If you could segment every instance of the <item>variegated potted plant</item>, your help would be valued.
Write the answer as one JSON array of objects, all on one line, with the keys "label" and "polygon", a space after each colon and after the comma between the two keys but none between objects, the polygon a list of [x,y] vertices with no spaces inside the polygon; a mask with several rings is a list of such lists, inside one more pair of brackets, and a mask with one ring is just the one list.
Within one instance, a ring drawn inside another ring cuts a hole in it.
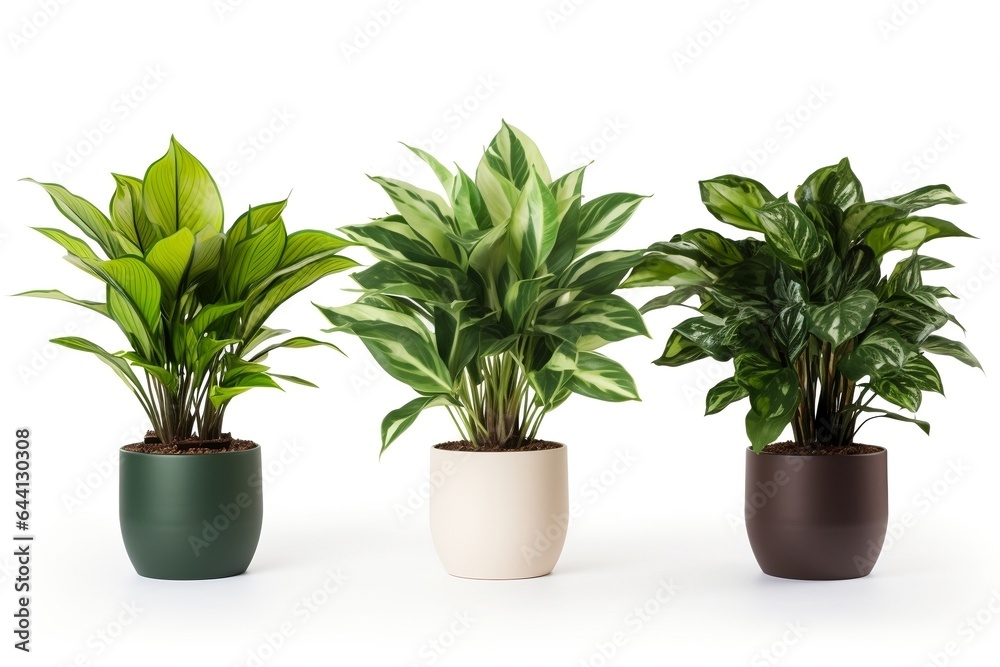
[{"label": "variegated potted plant", "polygon": [[624,226],[644,197],[620,192],[582,201],[583,167],[554,179],[533,140],[506,122],[484,152],[474,179],[460,169],[454,173],[422,150],[411,148],[439,178],[445,197],[393,179],[373,178],[388,194],[398,212],[342,230],[347,237],[370,250],[378,262],[353,276],[363,291],[355,304],[322,310],[336,329],[358,335],[387,374],[412,387],[420,396],[386,415],[381,427],[383,452],[428,408],[441,407],[451,413],[460,439],[431,447],[431,473],[448,481],[432,492],[430,511],[433,540],[446,570],[456,576],[489,579],[527,578],[550,573],[561,553],[568,514],[566,446],[538,438],[544,416],[575,394],[608,401],[638,400],[634,381],[621,365],[595,350],[608,343],[647,333],[639,312],[614,291],[644,252],[628,250],[590,250]]},{"label": "variegated potted plant", "polygon": [[353,261],[337,254],[348,242],[327,232],[307,230],[287,234],[282,216],[285,200],[249,208],[224,232],[222,200],[213,178],[199,161],[172,138],[167,153],[148,168],[143,179],[118,175],[108,214],[57,184],[41,183],[59,211],[82,231],[88,241],[51,227],[37,230],[66,250],[66,260],[106,286],[105,301],[78,300],[57,290],[32,291],[25,295],[63,301],[87,308],[111,319],[123,333],[128,349],[117,353],[80,337],[61,337],[51,342],[90,353],[110,367],[138,400],[152,428],[145,442],[123,447],[120,452],[120,524],[128,555],[139,575],[165,579],[207,579],[241,574],[249,566],[259,540],[263,512],[260,446],[223,432],[223,419],[231,399],[255,387],[279,387],[276,380],[312,385],[300,378],[274,373],[264,362],[275,349],[330,345],[307,337],[282,337],[289,332],[264,326],[273,311],[292,296],[324,276],[357,266]]},{"label": "variegated potted plant", "polygon": [[[816,170],[794,192],[794,202],[775,196],[755,180],[729,174],[700,183],[702,202],[716,219],[757,235],[733,241],[710,229],[694,229],[657,244],[626,281],[629,286],[667,285],[672,291],[647,303],[643,311],[695,302],[697,313],[674,327],[657,365],[676,366],[707,358],[734,362],[734,375],[708,390],[705,414],[713,414],[736,402],[748,399],[745,505],[747,528],[753,552],[765,574],[798,579],[844,579],[864,576],[871,572],[883,544],[888,516],[886,448],[858,443],[857,432],[868,420],[883,418],[912,423],[929,433],[929,424],[914,418],[925,392],[943,392],[941,377],[928,355],[947,355],[976,368],[980,364],[963,343],[935,334],[944,326],[957,323],[941,302],[954,296],[945,288],[924,283],[924,274],[951,266],[922,252],[929,240],[969,236],[949,221],[916,213],[931,206],[963,204],[946,185],[928,186],[887,199],[868,201],[847,159]],[[777,442],[790,424],[794,440]]]}]

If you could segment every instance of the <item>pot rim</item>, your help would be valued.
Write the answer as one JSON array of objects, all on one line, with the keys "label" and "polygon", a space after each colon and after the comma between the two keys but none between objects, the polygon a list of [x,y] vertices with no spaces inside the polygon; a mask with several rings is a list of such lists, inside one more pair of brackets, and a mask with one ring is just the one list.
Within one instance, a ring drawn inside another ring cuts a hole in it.
[{"label": "pot rim", "polygon": [[560,442],[552,441],[545,441],[558,446],[539,450],[490,450],[486,451],[480,450],[461,450],[441,449],[442,445],[450,443],[437,443],[430,448],[435,451],[457,455],[472,454],[484,455],[493,454],[528,454],[533,455],[544,454],[548,452],[555,452],[568,449],[566,445]]},{"label": "pot rim", "polygon": [[879,451],[862,454],[844,454],[822,455],[796,454],[787,454],[775,452],[754,452],[751,445],[746,448],[747,452],[762,456],[779,456],[789,458],[818,459],[833,457],[860,458],[884,456],[888,451],[886,447],[875,445],[864,445],[866,446],[877,447]]},{"label": "pot rim", "polygon": [[249,454],[261,448],[259,444],[254,442],[252,447],[246,450],[217,452],[210,454],[205,453],[187,454],[167,454],[143,452],[137,452],[124,449],[134,443],[130,443],[119,448],[119,453],[137,456],[145,456],[159,458],[197,457],[204,456],[231,455],[244,455]]}]

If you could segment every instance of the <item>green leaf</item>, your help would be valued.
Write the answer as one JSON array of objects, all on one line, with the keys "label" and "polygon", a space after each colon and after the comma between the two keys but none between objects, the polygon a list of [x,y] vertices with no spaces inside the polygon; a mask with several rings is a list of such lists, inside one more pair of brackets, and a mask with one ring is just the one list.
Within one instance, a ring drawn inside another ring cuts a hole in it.
[{"label": "green leaf", "polygon": [[888,401],[911,412],[917,412],[921,403],[922,395],[920,389],[913,380],[903,374],[893,374],[872,379],[871,386],[876,394]]},{"label": "green leaf", "polygon": [[98,260],[99,258],[85,241],[64,232],[58,229],[50,228],[32,228],[57,243],[73,256],[90,259]]},{"label": "green leaf", "polygon": [[[188,282],[192,284],[213,275],[219,264],[226,240],[226,236],[210,227],[205,227],[196,234],[191,261],[188,271]],[[217,284],[212,286],[218,288]]]},{"label": "green leaf", "polygon": [[838,301],[823,305],[808,305],[807,312],[810,333],[836,348],[866,329],[872,318],[879,300],[871,291],[861,289]]},{"label": "green leaf", "polygon": [[613,193],[597,197],[581,206],[576,249],[577,255],[612,236],[630,219],[641,202],[648,197],[629,193]]},{"label": "green leaf", "polygon": [[484,159],[495,172],[507,179],[518,189],[523,189],[531,179],[533,169],[539,175],[544,183],[548,184],[552,179],[548,168],[536,144],[523,132],[503,121],[501,129],[493,139],[484,155]]},{"label": "green leaf", "polygon": [[58,210],[87,236],[95,241],[108,257],[115,258],[115,245],[112,239],[111,234],[113,227],[110,220],[98,209],[88,201],[73,194],[60,185],[49,183],[41,183],[29,178],[24,180],[39,185],[48,193]]},{"label": "green leaf", "polygon": [[802,397],[797,374],[791,369],[763,356],[758,353],[743,353],[735,358],[735,381],[748,392],[752,409],[755,414],[769,420],[782,419],[786,425],[801,401]]},{"label": "green leaf", "polygon": [[196,337],[201,337],[216,320],[237,311],[244,306],[244,302],[236,302],[232,303],[223,303],[206,305],[200,308],[191,321],[190,328]]},{"label": "green leaf", "polygon": [[558,220],[556,213],[555,201],[550,191],[536,172],[527,182],[512,210],[508,231],[507,258],[510,265],[517,270],[520,277],[525,279],[535,277],[536,272],[544,263],[555,243],[558,232]]},{"label": "green leaf", "polygon": [[849,160],[845,157],[836,165],[821,168],[814,172],[796,189],[795,198],[800,207],[804,208],[808,203],[815,203],[831,205],[845,211],[854,205],[865,202],[862,185],[850,167]]},{"label": "green leaf", "polygon": [[935,354],[950,356],[969,366],[982,369],[982,365],[965,344],[939,336],[931,335],[926,338],[920,345],[921,350]]},{"label": "green leaf", "polygon": [[575,260],[560,277],[559,286],[593,295],[609,295],[618,288],[627,274],[644,256],[644,250],[622,251],[613,250],[595,252]]},{"label": "green leaf", "polygon": [[347,241],[327,232],[312,230],[301,230],[288,235],[278,268],[284,268],[290,266],[310,257],[339,250],[350,245]]},{"label": "green leaf", "polygon": [[119,356],[110,353],[94,343],[78,337],[61,337],[50,340],[51,342],[67,348],[92,353],[112,369],[129,387],[145,406],[149,404],[144,388],[127,361]]},{"label": "green leaf", "polygon": [[956,237],[973,237],[950,222],[936,218],[912,216],[901,220],[884,223],[870,230],[866,236],[865,241],[879,257],[891,250],[910,250],[918,248],[924,243],[935,238]]},{"label": "green leaf", "polygon": [[314,383],[296,376],[274,373],[270,373],[271,377],[279,379],[290,383],[313,388],[320,388]]},{"label": "green leaf", "polygon": [[746,398],[750,393],[736,381],[735,377],[731,377],[723,380],[710,389],[706,397],[706,408],[705,415],[711,415],[719,412],[733,403]]},{"label": "green leaf", "polygon": [[509,220],[513,210],[513,205],[517,200],[520,193],[517,187],[508,179],[493,169],[484,155],[478,166],[475,178],[475,183],[481,195],[494,227],[503,224]]},{"label": "green leaf", "polygon": [[536,306],[540,292],[547,283],[551,282],[553,276],[543,276],[536,278],[515,281],[504,296],[503,313],[503,320],[513,333],[522,331],[526,325],[533,322],[534,318],[530,317],[532,309]]},{"label": "green leaf", "polygon": [[698,295],[701,289],[697,286],[684,286],[674,288],[668,293],[650,300],[639,309],[643,315],[651,311],[677,305],[682,305],[693,296]]},{"label": "green leaf", "polygon": [[701,286],[711,284],[716,280],[717,276],[693,259],[678,254],[670,255],[656,251],[651,251],[646,254],[636,265],[621,286],[628,287],[668,286],[672,287],[687,286]]},{"label": "green leaf", "polygon": [[750,410],[746,417],[746,431],[751,443],[753,451],[760,453],[767,445],[775,442],[781,435],[790,421],[792,417],[772,418],[763,417]]},{"label": "green leaf", "polygon": [[744,258],[742,253],[736,244],[716,232],[705,229],[694,229],[680,235],[680,240],[693,245],[708,259],[717,266],[728,266],[742,262]]},{"label": "green leaf", "polygon": [[652,362],[656,365],[675,367],[708,357],[708,353],[703,349],[688,339],[682,336],[675,331],[669,337],[663,353],[660,358]]},{"label": "green leaf", "polygon": [[116,190],[110,203],[111,220],[116,230],[123,234],[139,248],[140,254],[144,254],[159,240],[163,237],[163,232],[160,228],[149,221],[145,213],[142,195],[143,184],[141,180],[133,177],[116,174],[112,174],[116,182]]},{"label": "green leaf", "polygon": [[392,200],[397,210],[412,230],[434,248],[436,254],[453,264],[460,267],[463,263],[460,250],[448,237],[446,233],[454,229],[451,207],[438,195],[397,180],[380,177],[369,177],[375,182],[379,184]]},{"label": "green leaf", "polygon": [[455,401],[446,395],[435,395],[433,396],[425,396],[414,399],[403,406],[388,413],[383,420],[381,425],[382,443],[380,457],[394,441],[414,423],[416,419],[423,410],[436,406],[452,406],[456,405]]},{"label": "green leaf", "polygon": [[69,296],[58,290],[34,290],[17,294],[14,296],[30,296],[30,297],[51,299],[69,303],[84,307],[99,313],[105,317],[109,316],[106,304],[99,302],[78,299]]},{"label": "green leaf", "polygon": [[256,331],[278,307],[297,293],[324,277],[356,267],[358,263],[346,257],[334,256],[315,261],[301,267],[272,283],[262,292],[253,294],[248,298],[245,308],[249,311],[245,318],[245,331]]},{"label": "green leaf", "polygon": [[618,295],[606,295],[559,306],[541,315],[531,331],[552,335],[575,344],[581,349],[592,350],[605,344],[622,340],[638,335],[649,336],[641,315],[635,307]]},{"label": "green leaf", "polygon": [[871,419],[884,418],[888,418],[897,421],[911,423],[917,425],[925,434],[930,435],[930,425],[928,422],[919,420],[882,409],[856,405],[850,409],[866,413],[874,413],[878,416],[867,419],[865,423]]},{"label": "green leaf", "polygon": [[[307,348],[319,346],[327,347],[342,353],[340,349],[331,343],[314,339],[309,337],[297,336],[269,346],[248,359],[248,361],[253,362],[263,360],[273,350],[282,348],[297,349]],[[276,377],[284,377],[276,374],[272,374]]]},{"label": "green leaf", "polygon": [[906,359],[901,371],[920,391],[930,391],[943,394],[943,386],[939,373],[931,361],[921,354],[913,354]]},{"label": "green leaf", "polygon": [[886,202],[904,209],[909,213],[915,211],[941,204],[954,205],[966,203],[956,196],[948,186],[942,184],[925,186],[904,194],[886,200]]},{"label": "green leaf", "polygon": [[877,376],[883,374],[890,374],[901,369],[907,354],[907,346],[895,330],[889,327],[880,326],[872,330],[850,353],[843,357],[838,366],[839,370],[851,380],[856,382],[867,376]]},{"label": "green leaf", "polygon": [[823,248],[820,236],[811,220],[803,214],[799,208],[787,202],[776,201],[769,204],[758,212],[759,223],[764,232],[768,246],[776,256],[791,267],[801,271],[822,252]]},{"label": "green leaf", "polygon": [[[123,297],[135,308],[147,330],[152,333],[158,331],[160,326],[160,310],[161,288],[157,277],[143,261],[137,258],[127,257],[100,262],[90,262],[91,266],[98,269],[106,278],[115,292]],[[109,296],[109,308],[113,304]],[[113,319],[118,320],[112,312]]]},{"label": "green leaf", "polygon": [[574,371],[567,384],[567,388],[575,393],[600,400],[616,402],[631,400],[640,400],[634,381],[625,369],[620,364],[601,354],[589,351],[579,351]]},{"label": "green leaf", "polygon": [[283,222],[279,219],[256,230],[248,237],[236,245],[226,263],[225,276],[226,294],[233,299],[244,298],[255,284],[267,277],[277,268],[283,254],[287,237]]},{"label": "green leaf", "polygon": [[177,232],[156,242],[146,255],[145,263],[156,275],[160,282],[163,294],[167,295],[170,299],[177,299],[183,291],[185,277],[191,262],[195,241],[195,237],[188,228],[180,228]]},{"label": "green leaf", "polygon": [[450,394],[452,390],[451,375],[437,351],[433,337],[422,321],[415,317],[382,308],[357,303],[335,308],[319,308],[338,330],[346,330],[361,338],[379,365],[391,376],[408,385],[419,393],[430,395],[445,393]]},{"label": "green leaf", "polygon": [[713,216],[722,221],[742,229],[760,232],[764,231],[758,219],[758,211],[766,204],[775,200],[774,196],[760,183],[752,179],[734,175],[726,175],[699,182],[702,202]]},{"label": "green leaf", "polygon": [[167,235],[172,234],[180,228],[187,228],[194,234],[206,226],[221,232],[223,225],[223,209],[221,197],[217,186],[207,169],[172,136],[169,148],[165,155],[150,166],[143,179],[142,198],[149,221],[156,225]]}]

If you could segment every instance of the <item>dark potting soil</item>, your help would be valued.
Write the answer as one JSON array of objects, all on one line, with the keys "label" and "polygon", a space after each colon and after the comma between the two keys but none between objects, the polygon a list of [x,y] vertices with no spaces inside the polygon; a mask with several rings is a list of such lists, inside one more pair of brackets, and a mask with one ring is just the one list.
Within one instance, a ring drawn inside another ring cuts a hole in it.
[{"label": "dark potting soil", "polygon": [[542,440],[533,440],[520,447],[514,448],[506,448],[497,446],[473,448],[468,441],[452,441],[436,445],[436,448],[449,451],[476,452],[516,452],[537,451],[555,449],[562,446],[558,443]]},{"label": "dark potting soil", "polygon": [[210,454],[243,451],[251,449],[257,445],[252,441],[237,439],[233,439],[229,433],[222,434],[222,438],[211,440],[203,440],[196,438],[177,440],[170,444],[162,444],[151,430],[145,435],[144,442],[131,444],[124,447],[125,451],[142,453],[170,455],[187,454]]},{"label": "dark potting soil", "polygon": [[789,441],[768,445],[762,451],[768,453],[788,455],[849,455],[870,454],[879,452],[882,448],[861,444],[855,444],[848,446],[831,446],[815,447]]}]

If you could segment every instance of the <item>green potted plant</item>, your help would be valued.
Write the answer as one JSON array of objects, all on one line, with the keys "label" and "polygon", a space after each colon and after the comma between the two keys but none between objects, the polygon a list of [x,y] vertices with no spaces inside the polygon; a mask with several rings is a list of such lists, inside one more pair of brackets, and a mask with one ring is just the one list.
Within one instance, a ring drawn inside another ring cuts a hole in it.
[{"label": "green potted plant", "polygon": [[280,337],[289,332],[264,326],[272,312],[294,294],[324,276],[356,266],[354,261],[337,254],[348,242],[326,232],[306,230],[287,234],[282,216],[286,200],[248,208],[227,231],[223,230],[223,205],[214,180],[199,161],[172,138],[167,153],[148,168],[143,179],[116,174],[109,215],[57,184],[40,183],[60,211],[94,243],[51,227],[37,230],[67,250],[66,260],[106,285],[105,302],[79,300],[56,290],[32,291],[24,295],[60,300],[88,308],[112,320],[124,335],[129,349],[115,353],[80,337],[55,338],[52,343],[91,353],[113,369],[139,401],[152,427],[145,442],[124,446],[120,452],[120,523],[127,554],[139,575],[164,579],[203,579],[238,575],[248,568],[260,536],[262,513],[260,446],[222,431],[226,409],[234,397],[256,387],[280,388],[275,379],[314,386],[299,378],[273,373],[264,362],[274,349],[330,345],[307,337]]},{"label": "green potted plant", "polygon": [[639,311],[614,292],[644,251],[587,251],[616,232],[629,218],[644,197],[617,192],[581,202],[584,167],[554,179],[533,140],[506,122],[484,152],[474,179],[460,169],[454,174],[421,149],[410,149],[428,164],[441,183],[446,197],[389,178],[373,177],[392,199],[397,213],[342,230],[348,238],[371,251],[378,263],[353,275],[363,292],[355,304],[321,309],[335,329],[358,335],[387,374],[413,388],[420,396],[386,415],[381,428],[383,453],[427,407],[443,406],[454,420],[460,439],[431,447],[431,475],[448,481],[432,492],[430,508],[433,541],[446,570],[455,576],[488,579],[528,578],[550,573],[564,544],[568,507],[566,446],[537,437],[544,417],[574,393],[606,401],[638,400],[634,381],[622,366],[595,350],[607,343],[647,333]]},{"label": "green potted plant", "polygon": [[[924,244],[936,238],[969,236],[952,223],[914,213],[934,205],[964,203],[945,185],[928,186],[886,200],[865,201],[862,186],[846,160],[813,172],[796,190],[793,204],[786,195],[776,198],[759,182],[730,174],[699,183],[703,203],[718,220],[759,235],[734,241],[708,229],[695,229],[653,246],[626,281],[627,286],[667,285],[674,289],[644,305],[643,312],[697,300],[696,315],[675,326],[656,365],[677,366],[709,357],[734,363],[734,375],[709,389],[705,414],[714,414],[738,400],[749,399],[745,428],[751,444],[746,453],[746,522],[752,549],[765,574],[801,579],[845,579],[868,575],[884,542],[887,520],[886,449],[857,443],[857,430],[869,419],[885,418],[913,423],[929,434],[929,425],[908,414],[918,411],[923,392],[942,392],[941,378],[927,354],[947,355],[975,368],[980,365],[964,344],[934,334],[948,323],[958,324],[940,302],[953,296],[946,288],[924,284],[924,273],[951,265],[921,253]],[[888,252],[908,252],[883,273]],[[791,423],[793,441],[775,443]]]}]

